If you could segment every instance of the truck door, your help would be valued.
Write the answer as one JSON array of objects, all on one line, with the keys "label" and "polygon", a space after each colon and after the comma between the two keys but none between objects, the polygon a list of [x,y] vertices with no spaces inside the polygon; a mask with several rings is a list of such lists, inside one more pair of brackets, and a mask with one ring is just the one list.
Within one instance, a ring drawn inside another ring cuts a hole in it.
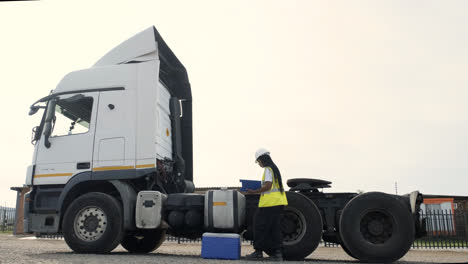
[{"label": "truck door", "polygon": [[51,136],[49,137],[50,147],[46,147],[44,134],[38,142],[38,146],[36,158],[35,162],[36,166],[33,182],[34,185],[52,184],[65,184],[72,177],[78,173],[91,170],[92,166],[94,137],[96,116],[96,112],[99,96],[99,92],[85,92],[79,94],[61,95],[56,102],[55,111],[55,115],[53,119]]},{"label": "truck door", "polygon": [[[98,108],[98,113],[95,140],[95,144],[93,160],[93,171],[98,172],[102,171],[134,169],[135,167],[135,113],[135,106],[131,92],[117,91],[100,92],[100,102]],[[93,178],[96,176],[93,173]]]}]

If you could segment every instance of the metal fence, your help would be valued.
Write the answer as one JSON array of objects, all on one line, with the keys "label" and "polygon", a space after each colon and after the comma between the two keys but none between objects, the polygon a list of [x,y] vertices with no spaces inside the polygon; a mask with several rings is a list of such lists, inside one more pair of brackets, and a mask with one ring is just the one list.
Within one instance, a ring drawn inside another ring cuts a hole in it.
[{"label": "metal fence", "polygon": [[427,236],[417,240],[413,244],[413,248],[468,248],[468,212],[460,212],[449,210],[432,210],[421,213],[421,218],[426,218],[426,226]]},{"label": "metal fence", "polygon": [[[183,243],[201,243],[202,238],[192,239],[176,237],[169,235],[166,236],[166,241],[173,242],[177,242],[178,244]],[[329,247],[339,247],[339,245],[337,244],[328,242],[320,241],[320,245],[322,246]],[[253,241],[244,239],[241,235],[241,240],[242,244],[252,245],[253,243]]]},{"label": "metal fence", "polygon": [[[183,243],[201,243],[202,239],[201,238],[193,239],[184,238],[171,236],[172,235],[167,235],[166,237],[166,241],[173,242],[177,242],[178,244]],[[241,242],[244,244],[251,244],[254,242],[250,240],[245,240],[241,235]]]},{"label": "metal fence", "polygon": [[170,236],[172,235],[166,235],[166,239],[165,241],[173,242],[177,242],[178,244],[183,243],[200,243],[201,241],[201,239],[200,238],[196,239],[192,239]]},{"label": "metal fence", "polygon": [[35,233],[35,236],[38,238],[50,239],[54,239],[59,240],[64,239],[63,234],[45,234]]},{"label": "metal fence", "polygon": [[0,232],[11,232],[14,230],[15,218],[16,213],[15,208],[4,207],[0,206]]}]

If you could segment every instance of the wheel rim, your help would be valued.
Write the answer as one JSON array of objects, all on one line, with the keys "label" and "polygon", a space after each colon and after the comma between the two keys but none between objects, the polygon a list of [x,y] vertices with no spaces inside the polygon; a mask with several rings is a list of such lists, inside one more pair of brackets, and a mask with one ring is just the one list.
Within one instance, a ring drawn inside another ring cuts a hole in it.
[{"label": "wheel rim", "polygon": [[290,207],[286,207],[283,214],[282,222],[282,226],[283,244],[286,245],[292,245],[296,243],[302,239],[306,231],[305,219],[303,214],[295,208]]},{"label": "wheel rim", "polygon": [[366,213],[362,218],[360,224],[360,231],[365,240],[371,243],[376,244],[382,244],[388,241],[392,236],[394,229],[394,221],[392,217],[388,214],[384,212],[380,211],[372,211]]},{"label": "wheel rim", "polygon": [[107,225],[107,217],[105,213],[101,208],[93,206],[82,208],[76,216],[74,222],[74,230],[76,235],[83,241],[90,242],[98,240],[104,233],[106,229]]}]

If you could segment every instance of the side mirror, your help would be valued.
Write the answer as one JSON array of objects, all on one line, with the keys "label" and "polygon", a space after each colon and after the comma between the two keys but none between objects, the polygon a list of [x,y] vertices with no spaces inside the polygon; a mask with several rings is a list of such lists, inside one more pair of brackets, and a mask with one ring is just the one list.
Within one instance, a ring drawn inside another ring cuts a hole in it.
[{"label": "side mirror", "polygon": [[36,114],[40,108],[41,109],[45,108],[45,106],[44,106],[31,106],[29,113],[30,116]]},{"label": "side mirror", "polygon": [[47,108],[47,110],[44,122],[44,134],[43,132],[44,138],[44,144],[46,148],[50,148],[51,142],[50,144],[49,138],[52,132],[52,121],[54,117],[57,98],[54,98],[49,101]]}]

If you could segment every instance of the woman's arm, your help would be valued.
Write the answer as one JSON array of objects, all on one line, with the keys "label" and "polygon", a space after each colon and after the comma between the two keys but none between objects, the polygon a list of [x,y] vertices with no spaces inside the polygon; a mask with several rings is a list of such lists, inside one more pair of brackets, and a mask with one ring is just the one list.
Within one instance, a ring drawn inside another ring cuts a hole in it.
[{"label": "woman's arm", "polygon": [[272,182],[268,181],[266,182],[265,182],[261,188],[255,190],[247,189],[246,193],[249,194],[259,194],[263,192],[269,191],[272,187]]}]

